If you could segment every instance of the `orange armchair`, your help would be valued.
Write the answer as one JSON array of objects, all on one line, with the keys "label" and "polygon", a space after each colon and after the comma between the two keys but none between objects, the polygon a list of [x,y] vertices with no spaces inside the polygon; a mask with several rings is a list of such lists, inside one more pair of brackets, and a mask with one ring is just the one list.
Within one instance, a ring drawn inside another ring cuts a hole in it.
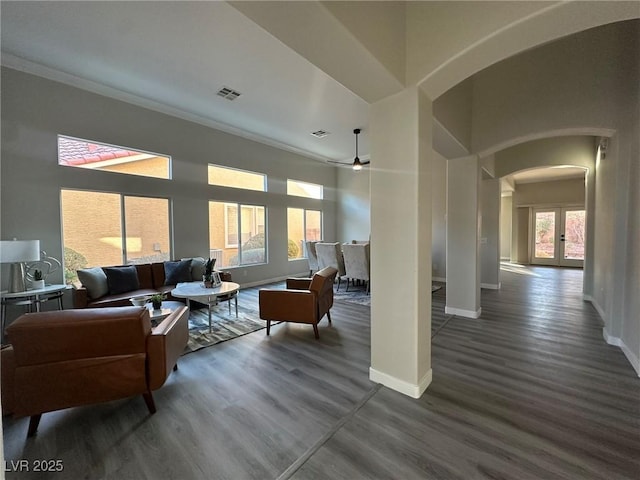
[{"label": "orange armchair", "polygon": [[270,334],[271,321],[281,321],[313,324],[315,338],[319,339],[318,323],[326,314],[330,324],[331,322],[330,309],[333,305],[333,286],[338,270],[332,267],[326,267],[318,272],[311,278],[287,278],[286,289],[260,289],[259,294],[259,304],[260,318],[267,320],[267,335]]},{"label": "orange armchair", "polygon": [[11,413],[17,416],[31,416],[28,437],[35,434],[42,414],[60,409],[108,401],[142,394],[150,413],[155,413],[156,409],[151,391],[161,387],[172,370],[177,370],[177,360],[184,350],[188,340],[188,308],[184,306],[174,311],[152,330],[148,309],[141,307],[94,308],[44,312],[22,315],[7,328],[7,336],[12,346],[2,349],[2,398],[4,414]]}]

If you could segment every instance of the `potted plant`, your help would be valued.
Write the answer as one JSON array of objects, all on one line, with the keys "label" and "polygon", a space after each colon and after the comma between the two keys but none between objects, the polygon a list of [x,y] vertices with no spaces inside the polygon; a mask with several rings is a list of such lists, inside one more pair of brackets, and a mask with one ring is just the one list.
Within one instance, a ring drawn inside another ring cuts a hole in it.
[{"label": "potted plant", "polygon": [[45,287],[45,284],[42,271],[36,269],[33,274],[32,287],[34,290],[37,289],[41,289]]},{"label": "potted plant", "polygon": [[209,258],[205,263],[203,278],[204,286],[206,288],[211,288],[213,285],[213,270],[216,260],[215,258]]},{"label": "potted plant", "polygon": [[160,310],[162,305],[162,302],[166,299],[166,295],[162,293],[156,293],[151,296],[150,300],[152,304],[154,310]]}]

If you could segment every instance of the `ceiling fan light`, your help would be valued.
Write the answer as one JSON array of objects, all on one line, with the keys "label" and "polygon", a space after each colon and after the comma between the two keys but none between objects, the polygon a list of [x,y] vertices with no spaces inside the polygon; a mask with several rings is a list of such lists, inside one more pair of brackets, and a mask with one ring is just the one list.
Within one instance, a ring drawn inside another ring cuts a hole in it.
[{"label": "ceiling fan light", "polygon": [[358,171],[362,170],[363,166],[358,157],[357,156],[354,160],[352,167],[352,168],[354,171]]}]

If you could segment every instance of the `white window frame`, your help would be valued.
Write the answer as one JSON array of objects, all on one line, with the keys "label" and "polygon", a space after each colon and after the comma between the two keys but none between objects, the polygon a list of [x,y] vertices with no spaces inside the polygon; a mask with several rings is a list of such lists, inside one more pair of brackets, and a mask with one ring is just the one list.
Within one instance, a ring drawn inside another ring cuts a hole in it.
[{"label": "white window frame", "polygon": [[207,173],[207,181],[208,185],[227,188],[232,188],[241,190],[258,191],[267,192],[267,175],[263,173],[254,171],[236,168],[226,166],[217,164],[210,163],[206,166],[209,167],[209,166],[227,170],[229,170],[260,176],[263,178],[263,186],[262,190],[252,189],[254,188],[248,188],[231,185],[226,185],[211,183],[209,183],[208,172]]}]

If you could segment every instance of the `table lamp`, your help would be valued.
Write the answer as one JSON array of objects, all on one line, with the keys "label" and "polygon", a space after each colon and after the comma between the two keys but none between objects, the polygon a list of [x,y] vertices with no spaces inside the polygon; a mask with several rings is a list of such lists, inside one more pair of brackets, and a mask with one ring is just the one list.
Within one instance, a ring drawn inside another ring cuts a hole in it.
[{"label": "table lamp", "polygon": [[24,262],[36,261],[40,259],[40,240],[14,240],[12,241],[0,241],[0,263],[11,263],[10,277],[9,282],[9,293],[21,292],[26,290]]}]

